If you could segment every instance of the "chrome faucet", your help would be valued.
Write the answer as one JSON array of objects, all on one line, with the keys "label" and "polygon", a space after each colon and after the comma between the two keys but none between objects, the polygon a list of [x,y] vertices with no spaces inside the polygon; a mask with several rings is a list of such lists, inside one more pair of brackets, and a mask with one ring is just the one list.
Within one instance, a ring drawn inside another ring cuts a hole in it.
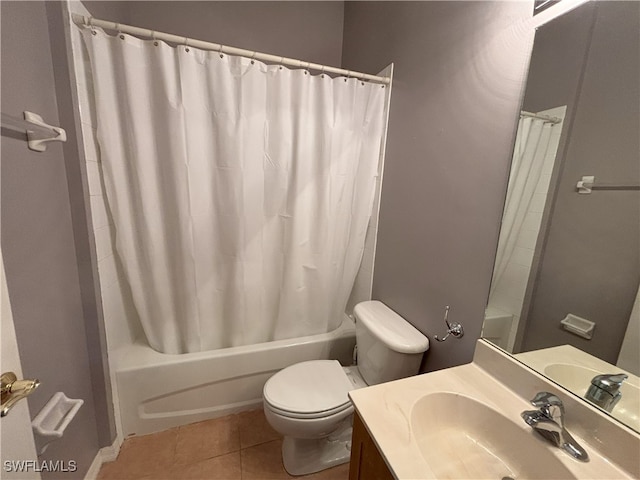
[{"label": "chrome faucet", "polygon": [[529,425],[539,434],[556,446],[563,449],[572,456],[577,459],[585,462],[589,460],[588,454],[575,440],[564,427],[564,407],[561,400],[555,395],[548,392],[539,392],[531,401],[532,405],[539,408],[539,410],[523,411],[521,415],[525,422]]},{"label": "chrome faucet", "polygon": [[611,412],[622,396],[620,389],[624,380],[629,376],[620,372],[619,374],[605,374],[596,376],[591,380],[591,384],[585,395],[585,398],[606,411]]}]

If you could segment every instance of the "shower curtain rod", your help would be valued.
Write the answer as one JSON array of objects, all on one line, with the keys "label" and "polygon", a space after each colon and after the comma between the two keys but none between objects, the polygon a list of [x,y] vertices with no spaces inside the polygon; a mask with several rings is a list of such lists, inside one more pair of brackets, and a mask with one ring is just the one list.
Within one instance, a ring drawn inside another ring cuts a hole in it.
[{"label": "shower curtain rod", "polygon": [[146,37],[176,44],[234,55],[246,57],[257,60],[294,67],[315,70],[324,73],[329,73],[366,80],[383,84],[390,84],[390,78],[367,74],[285,57],[252,51],[194,39],[113,22],[102,20],[73,13],[71,18],[75,24],[89,27],[93,26],[138,36]]},{"label": "shower curtain rod", "polygon": [[553,124],[557,124],[562,122],[562,118],[542,114],[538,114],[529,112],[523,110],[520,113],[521,116],[529,117],[544,120]]}]

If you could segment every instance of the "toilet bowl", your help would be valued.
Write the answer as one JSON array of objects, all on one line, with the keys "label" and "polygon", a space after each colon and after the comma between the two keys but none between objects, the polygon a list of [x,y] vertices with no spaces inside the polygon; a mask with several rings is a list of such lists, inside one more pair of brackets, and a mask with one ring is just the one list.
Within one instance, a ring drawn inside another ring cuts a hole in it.
[{"label": "toilet bowl", "polygon": [[367,385],[352,367],[343,368],[337,360],[315,360],[296,364],[283,370],[269,379],[264,387],[263,400],[265,415],[271,426],[285,436],[310,439],[324,437],[332,433],[342,421],[353,413],[353,407],[348,397],[348,391]]},{"label": "toilet bowl", "polygon": [[371,301],[358,304],[354,310],[356,321],[356,340],[358,347],[357,366],[342,367],[337,360],[318,360],[303,362],[287,367],[274,375],[266,382],[263,392],[263,404],[266,419],[273,428],[284,436],[282,454],[285,469],[292,475],[303,475],[317,472],[348,461],[350,455],[353,407],[348,396],[351,390],[418,373],[423,353],[428,349],[428,339],[394,312],[380,302]]},{"label": "toilet bowl", "polygon": [[349,457],[352,416],[354,409],[348,397],[348,391],[366,386],[354,367],[342,367],[336,360],[315,360],[296,364],[286,368],[269,379],[265,385],[263,399],[265,416],[270,425],[284,436],[283,447],[283,461],[286,471],[293,475],[303,475],[315,472],[343,463]]}]

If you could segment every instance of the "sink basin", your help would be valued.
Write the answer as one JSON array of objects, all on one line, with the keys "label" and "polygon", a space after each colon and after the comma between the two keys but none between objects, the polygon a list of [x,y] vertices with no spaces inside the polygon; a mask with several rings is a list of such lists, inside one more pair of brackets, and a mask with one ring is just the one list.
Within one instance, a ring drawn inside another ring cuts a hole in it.
[{"label": "sink basin", "polygon": [[[552,364],[544,367],[544,374],[553,380],[561,384],[575,393],[583,397],[587,390],[593,377],[605,373],[618,373],[615,368],[610,371],[604,372],[578,365],[566,364]],[[620,390],[623,395],[611,413],[613,417],[618,419],[636,430],[640,431],[640,389],[626,380]]]},{"label": "sink basin", "polygon": [[524,428],[515,422],[523,421],[519,418],[510,419],[495,410],[467,396],[455,393],[440,392],[427,395],[418,400],[413,407],[410,420],[413,433],[420,452],[438,479],[487,479],[500,480],[509,478],[516,479],[571,479],[575,477],[552,452],[553,447],[528,428]]}]

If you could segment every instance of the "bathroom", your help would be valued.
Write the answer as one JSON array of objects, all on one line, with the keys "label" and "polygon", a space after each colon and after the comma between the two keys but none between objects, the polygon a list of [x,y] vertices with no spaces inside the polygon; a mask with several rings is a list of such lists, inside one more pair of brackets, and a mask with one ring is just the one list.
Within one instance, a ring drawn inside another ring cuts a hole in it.
[{"label": "bathroom", "polygon": [[[49,123],[65,127],[68,140],[41,153],[28,151],[22,139],[6,135],[3,122],[2,154],[2,253],[24,378],[39,378],[41,384],[28,401],[32,419],[58,390],[85,401],[62,438],[50,444],[43,458],[77,460],[78,470],[61,474],[42,472],[42,477],[77,478],[98,474],[93,468],[100,449],[111,448],[130,433],[122,430],[123,414],[119,398],[128,394],[135,411],[145,392],[173,377],[160,371],[155,378],[146,374],[161,361],[148,350],[143,353],[126,349],[142,333],[131,317],[131,299],[122,294],[121,267],[111,253],[110,220],[99,191],[103,188],[91,122],[92,108],[81,95],[79,69],[89,65],[70,54],[79,47],[68,17],[69,11],[161,32],[375,75],[393,63],[393,75],[378,221],[372,230],[376,245],[365,249],[370,263],[361,267],[361,289],[352,298],[380,300],[432,340],[420,371],[431,372],[470,363],[480,336],[489,295],[514,142],[534,40],[531,2],[87,2],[2,2],[2,112],[16,116],[27,110],[39,113]],[[195,383],[208,387],[191,398],[164,399],[167,392],[154,394],[148,417],[160,421],[180,402],[191,402],[189,424],[225,413],[206,410],[216,377],[231,367],[223,362],[216,374],[210,366],[190,369]],[[330,345],[317,342],[288,346],[278,360],[293,364],[336,349],[330,354],[346,363],[352,356],[353,338],[345,335]],[[450,304],[449,319],[464,325],[464,336],[439,343],[432,337],[445,335],[444,310]],[[637,267],[626,287],[621,316],[629,318],[638,284]],[[140,380],[113,362],[148,361],[137,389],[125,385]],[[246,362],[261,365],[253,385],[259,393],[263,375],[285,365],[269,366],[263,356]],[[596,2],[588,2],[566,17],[586,16],[587,33],[592,26]],[[240,413],[260,407],[251,395],[226,413]],[[611,178],[606,182],[637,183],[637,168],[625,177]],[[172,388],[180,396],[190,387],[181,375]],[[617,326],[616,337],[604,339],[620,348],[625,328]],[[595,192],[589,200],[615,193]],[[533,349],[551,347],[534,341]]]}]

